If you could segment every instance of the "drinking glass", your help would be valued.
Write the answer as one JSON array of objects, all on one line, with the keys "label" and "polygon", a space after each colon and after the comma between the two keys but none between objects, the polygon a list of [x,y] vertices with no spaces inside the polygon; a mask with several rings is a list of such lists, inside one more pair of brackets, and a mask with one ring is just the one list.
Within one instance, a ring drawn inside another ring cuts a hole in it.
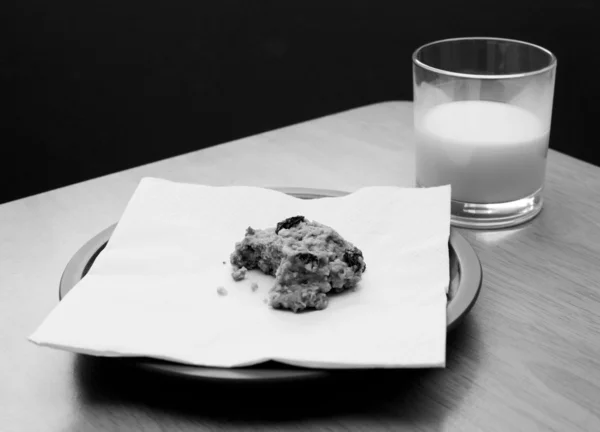
[{"label": "drinking glass", "polygon": [[496,38],[471,37],[441,40],[421,46],[413,53],[414,126],[417,139],[416,150],[416,183],[420,188],[451,184],[451,219],[453,225],[472,228],[497,228],[511,226],[530,220],[541,211],[543,204],[542,196],[546,166],[557,60],[550,51],[534,44],[515,40]]}]

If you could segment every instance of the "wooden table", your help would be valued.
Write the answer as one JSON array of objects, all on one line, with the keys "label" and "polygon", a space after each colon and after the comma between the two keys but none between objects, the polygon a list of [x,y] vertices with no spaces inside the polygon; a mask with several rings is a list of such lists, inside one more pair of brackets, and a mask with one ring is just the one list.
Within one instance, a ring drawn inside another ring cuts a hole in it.
[{"label": "wooden table", "polygon": [[484,266],[484,283],[480,299],[464,323],[448,337],[447,369],[377,373],[286,386],[224,385],[159,378],[119,366],[119,362],[88,358],[34,346],[25,339],[58,302],[58,282],[65,265],[77,249],[97,232],[117,221],[141,177],[148,176],[215,185],[299,186],[352,191],[364,185],[413,185],[412,104],[404,102],[390,102],[360,108],[129,170],[9,203],[0,205],[0,428],[3,432],[132,430],[147,431],[235,430],[370,430],[600,431],[600,169],[556,152],[549,153],[544,211],[530,224],[502,231],[461,231],[474,246]]}]

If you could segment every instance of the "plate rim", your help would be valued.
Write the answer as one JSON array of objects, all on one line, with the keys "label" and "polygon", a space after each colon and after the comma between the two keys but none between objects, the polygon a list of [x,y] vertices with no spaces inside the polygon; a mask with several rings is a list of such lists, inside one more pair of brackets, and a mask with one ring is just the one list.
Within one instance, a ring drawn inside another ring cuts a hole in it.
[{"label": "plate rim", "polygon": [[[224,380],[253,381],[283,381],[323,377],[348,371],[354,371],[357,369],[326,369],[304,368],[282,365],[281,369],[254,369],[250,367],[232,368],[221,368],[187,365],[147,358],[128,357],[119,357],[120,360],[133,361],[136,366],[148,371],[158,372],[163,374],[220,381]],[[447,333],[456,328],[474,305],[481,291],[483,272],[480,260],[470,243],[451,225],[448,243],[453,250],[458,263],[460,276],[459,287],[455,295],[449,302],[447,309]],[[80,281],[109,240],[117,224],[114,223],[101,231],[82,245],[70,259],[61,276],[59,284],[59,302]],[[340,197],[352,193],[338,190],[291,187],[265,187],[293,196],[306,199]]]}]

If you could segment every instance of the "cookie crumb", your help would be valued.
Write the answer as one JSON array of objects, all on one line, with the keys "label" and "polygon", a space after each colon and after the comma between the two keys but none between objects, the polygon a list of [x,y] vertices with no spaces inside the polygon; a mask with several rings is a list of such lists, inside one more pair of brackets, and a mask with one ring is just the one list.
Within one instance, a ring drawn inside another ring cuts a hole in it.
[{"label": "cookie crumb", "polygon": [[236,281],[240,281],[244,279],[246,275],[247,271],[248,270],[244,267],[240,267],[242,268],[235,268],[233,272],[232,273],[232,278]]},{"label": "cookie crumb", "polygon": [[226,261],[223,261],[222,264],[225,265],[226,265]]},{"label": "cookie crumb", "polygon": [[267,298],[264,298],[263,301],[263,303],[267,304],[268,302]]},{"label": "cookie crumb", "polygon": [[257,283],[255,282],[254,281],[251,285],[252,292],[256,292],[257,291],[259,287]]},{"label": "cookie crumb", "polygon": [[228,292],[223,286],[219,286],[218,288],[217,286],[217,291],[218,295],[222,296],[226,296],[228,293]]}]

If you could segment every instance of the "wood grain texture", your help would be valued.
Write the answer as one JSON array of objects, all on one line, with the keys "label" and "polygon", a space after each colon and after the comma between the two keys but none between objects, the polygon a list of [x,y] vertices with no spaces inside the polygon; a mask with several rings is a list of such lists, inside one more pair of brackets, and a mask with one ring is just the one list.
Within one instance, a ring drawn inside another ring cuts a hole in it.
[{"label": "wood grain texture", "polygon": [[600,169],[553,151],[549,153],[544,211],[528,225],[500,231],[461,231],[478,252],[484,269],[484,286],[478,302],[464,323],[449,336],[446,369],[343,374],[338,379],[277,386],[221,385],[165,379],[122,368],[117,361],[89,358],[34,346],[25,340],[58,301],[58,283],[64,266],[75,251],[91,237],[118,219],[141,177],[148,176],[215,185],[246,184],[250,185],[312,187],[352,191],[364,185],[413,185],[412,107],[410,103],[390,102],[353,110],[185,155],[1,205],[0,212],[0,426],[1,431],[190,431],[194,430],[277,431],[338,430],[375,431],[413,430],[418,431],[600,431]]}]

